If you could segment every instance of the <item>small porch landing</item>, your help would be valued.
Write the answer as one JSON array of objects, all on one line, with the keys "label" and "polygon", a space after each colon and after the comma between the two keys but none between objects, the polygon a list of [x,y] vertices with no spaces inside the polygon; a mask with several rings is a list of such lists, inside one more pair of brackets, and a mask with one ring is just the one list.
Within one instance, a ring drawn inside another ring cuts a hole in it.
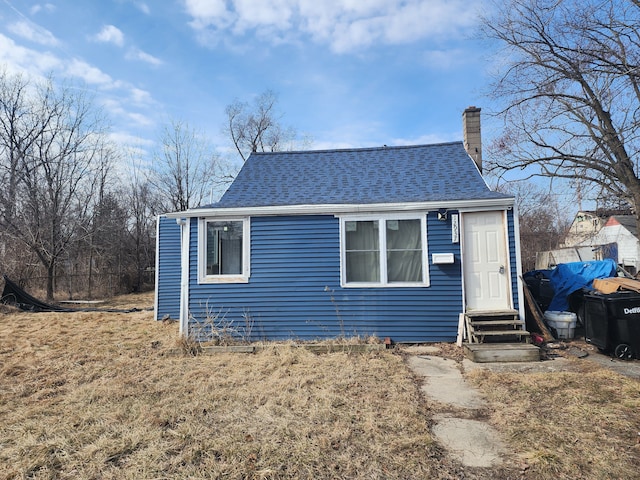
[{"label": "small porch landing", "polygon": [[465,343],[463,346],[466,357],[472,361],[478,363],[505,362],[531,362],[540,361],[540,350],[537,346],[527,343]]}]

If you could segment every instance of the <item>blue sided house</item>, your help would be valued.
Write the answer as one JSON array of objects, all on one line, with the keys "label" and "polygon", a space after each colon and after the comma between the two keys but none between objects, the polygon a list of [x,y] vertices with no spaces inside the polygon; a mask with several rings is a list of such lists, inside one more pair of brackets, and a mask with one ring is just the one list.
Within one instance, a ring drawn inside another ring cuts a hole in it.
[{"label": "blue sided house", "polygon": [[373,335],[399,342],[455,341],[465,312],[518,311],[523,319],[521,295],[517,217],[512,196],[490,191],[481,174],[478,108],[466,114],[477,112],[477,138],[474,144],[473,128],[465,127],[465,141],[428,145],[315,151],[253,153],[218,203],[158,217],[155,319],[171,318],[179,320],[181,333],[205,340],[225,331],[251,340],[306,339]]}]

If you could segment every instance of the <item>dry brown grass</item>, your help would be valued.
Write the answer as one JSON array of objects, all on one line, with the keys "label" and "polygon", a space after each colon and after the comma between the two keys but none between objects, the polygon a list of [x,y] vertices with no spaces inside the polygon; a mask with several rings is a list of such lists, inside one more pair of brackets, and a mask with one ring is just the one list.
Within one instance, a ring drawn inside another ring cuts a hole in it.
[{"label": "dry brown grass", "polygon": [[511,447],[528,467],[526,478],[545,479],[625,479],[640,478],[640,381],[619,375],[590,361],[572,359],[572,367],[562,372],[530,373],[495,373],[485,370],[475,370],[468,375],[469,380],[479,387],[491,405],[490,421],[507,437]]},{"label": "dry brown grass", "polygon": [[[449,464],[429,433],[429,415],[412,377],[399,356],[384,352],[362,355],[333,354],[317,355],[292,345],[269,347],[257,354],[180,355],[178,351],[177,324],[154,322],[150,311],[123,314],[86,313],[4,314],[0,318],[0,478],[118,478],[456,478],[456,466]],[[130,305],[120,300],[117,305]]]},{"label": "dry brown grass", "polygon": [[[32,314],[9,311],[0,314],[0,479],[78,479],[223,478],[233,479],[326,478],[407,479],[444,478],[488,479],[525,478],[630,478],[638,472],[639,383],[598,370],[550,375],[473,373],[471,378],[487,395],[491,406],[487,418],[506,435],[515,453],[500,469],[464,469],[449,458],[429,434],[433,414],[447,409],[422,397],[417,382],[398,354],[384,351],[365,354],[332,353],[320,356],[294,345],[268,345],[257,354],[188,355],[181,352],[175,323],[153,322],[151,312],[111,313]],[[151,306],[151,296],[118,297],[107,305],[125,308]],[[523,459],[531,466],[522,475]],[[444,355],[457,355],[445,347]]]}]

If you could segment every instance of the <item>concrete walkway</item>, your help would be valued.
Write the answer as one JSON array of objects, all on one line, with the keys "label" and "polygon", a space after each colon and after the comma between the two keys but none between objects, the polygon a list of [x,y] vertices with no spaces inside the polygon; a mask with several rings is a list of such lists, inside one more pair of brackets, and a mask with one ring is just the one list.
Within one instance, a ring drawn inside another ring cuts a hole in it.
[{"label": "concrete walkway", "polygon": [[[539,362],[493,363],[475,363],[465,358],[461,363],[437,355],[440,351],[438,347],[425,345],[405,348],[408,366],[423,379],[421,389],[426,397],[443,405],[445,412],[434,417],[435,425],[431,431],[438,441],[456,458],[465,466],[482,467],[496,466],[501,463],[505,452],[505,446],[498,433],[487,423],[473,418],[473,412],[484,407],[484,400],[477,390],[467,383],[462,376],[461,368],[468,372],[480,368],[501,372],[542,372],[575,371],[578,364],[560,356],[550,361]],[[600,366],[631,378],[640,379],[640,360],[622,361],[601,353],[594,346],[575,341],[574,346],[579,358],[586,362],[595,362]]]},{"label": "concrete walkway", "polygon": [[486,422],[464,418],[465,414],[484,407],[484,401],[478,392],[465,381],[457,364],[454,360],[426,354],[409,356],[408,364],[415,373],[425,379],[421,389],[428,398],[457,410],[462,414],[450,413],[439,414],[435,418],[436,424],[431,431],[437,439],[450,453],[464,465],[471,467],[491,467],[501,463],[505,447],[498,433]]}]

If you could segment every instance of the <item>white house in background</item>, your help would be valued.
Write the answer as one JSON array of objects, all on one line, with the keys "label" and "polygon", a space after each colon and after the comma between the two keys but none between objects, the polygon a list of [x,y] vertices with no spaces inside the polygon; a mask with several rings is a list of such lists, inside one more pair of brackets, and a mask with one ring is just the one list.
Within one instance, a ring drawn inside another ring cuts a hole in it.
[{"label": "white house in background", "polygon": [[617,244],[617,263],[628,271],[634,275],[640,271],[640,241],[638,240],[636,222],[634,215],[613,215],[608,218],[606,222],[595,234],[579,243],[578,246],[583,247],[585,246],[590,247],[596,251],[598,247],[606,245]]},{"label": "white house in background", "polygon": [[540,252],[536,254],[536,269],[548,269],[562,263],[598,260],[610,258],[629,272],[633,274],[640,272],[640,242],[638,242],[635,216],[628,214],[616,214],[615,211],[601,212],[580,211],[576,215],[561,247],[554,250]]},{"label": "white house in background", "polygon": [[[561,249],[568,247],[573,247],[577,245],[581,245],[584,241],[589,239],[599,231],[604,225],[609,217],[609,215],[604,215],[598,212],[590,211],[579,211],[576,215],[565,237],[564,243],[561,245]],[[579,257],[576,261],[580,261]]]}]

